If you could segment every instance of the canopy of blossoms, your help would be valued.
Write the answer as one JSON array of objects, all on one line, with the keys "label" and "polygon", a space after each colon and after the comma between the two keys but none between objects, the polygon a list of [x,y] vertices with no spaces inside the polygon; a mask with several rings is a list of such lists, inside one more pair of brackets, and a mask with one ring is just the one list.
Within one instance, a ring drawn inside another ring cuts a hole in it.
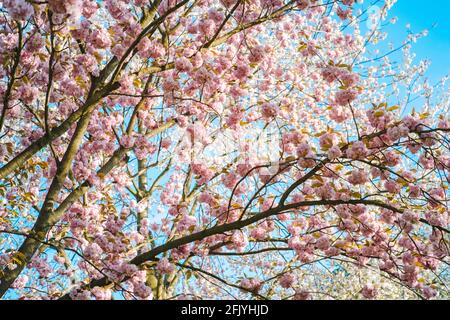
[{"label": "canopy of blossoms", "polygon": [[411,48],[426,32],[412,33],[397,48],[386,44],[385,26],[396,22],[388,14],[395,0],[378,1],[376,5],[356,0],[47,0],[0,0],[0,297],[15,299],[202,299],[235,298],[271,299],[448,298],[450,145],[449,100],[447,77],[435,84],[426,79],[427,62],[415,60]]}]

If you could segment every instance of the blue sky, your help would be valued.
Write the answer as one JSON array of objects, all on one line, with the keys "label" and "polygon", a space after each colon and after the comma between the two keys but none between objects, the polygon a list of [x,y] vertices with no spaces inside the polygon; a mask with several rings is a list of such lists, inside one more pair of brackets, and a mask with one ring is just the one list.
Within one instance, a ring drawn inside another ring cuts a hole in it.
[{"label": "blue sky", "polygon": [[450,0],[398,0],[389,13],[391,17],[398,16],[398,22],[394,26],[389,28],[389,38],[397,44],[404,40],[407,34],[406,24],[410,23],[412,32],[419,32],[425,29],[429,29],[429,35],[421,39],[413,45],[412,52],[416,53],[418,59],[429,59],[432,63],[430,67],[428,75],[433,83],[450,72]]}]

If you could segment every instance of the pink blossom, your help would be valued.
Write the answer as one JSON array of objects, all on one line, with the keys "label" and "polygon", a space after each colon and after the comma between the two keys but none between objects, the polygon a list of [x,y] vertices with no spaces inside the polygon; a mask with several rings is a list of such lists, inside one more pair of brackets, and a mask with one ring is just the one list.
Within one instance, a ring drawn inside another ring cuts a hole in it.
[{"label": "pink blossom", "polygon": [[346,90],[342,90],[337,93],[335,99],[335,103],[340,106],[346,106],[348,105],[356,99],[358,95],[358,93],[356,90],[352,89],[348,89]]},{"label": "pink blossom", "polygon": [[136,141],[134,137],[127,135],[123,135],[120,140],[121,144],[123,147],[128,149],[133,147]]},{"label": "pink blossom", "polygon": [[291,273],[285,273],[279,278],[279,282],[282,288],[289,288],[293,286],[295,284],[296,280],[295,276]]},{"label": "pink blossom", "polygon": [[376,287],[375,289],[373,286],[374,285],[368,284],[364,286],[361,291],[362,295],[367,299],[372,299],[376,297],[377,293]]},{"label": "pink blossom", "polygon": [[348,148],[346,152],[347,156],[348,157],[352,159],[357,159],[364,158],[368,153],[369,152],[365,145],[362,141],[357,141],[353,143],[352,143],[350,147]]},{"label": "pink blossom", "polygon": [[431,287],[427,286],[426,285],[423,289],[423,292],[426,299],[430,299],[435,297],[436,295],[437,297],[437,291]]},{"label": "pink blossom", "polygon": [[184,215],[183,215],[181,219],[178,223],[177,228],[178,231],[182,232],[186,230],[189,230],[196,225],[197,221],[198,220],[194,217],[186,214]]},{"label": "pink blossom", "polygon": [[392,180],[389,180],[384,183],[384,186],[388,192],[395,194],[401,191],[401,186],[399,184]]},{"label": "pink blossom", "polygon": [[28,19],[33,13],[33,7],[31,4],[24,0],[4,0],[3,2],[3,6],[7,9],[10,16],[15,20],[24,21]]},{"label": "pink blossom", "polygon": [[350,177],[348,179],[349,182],[354,185],[359,185],[364,184],[368,182],[368,176],[367,172],[363,169],[352,170]]},{"label": "pink blossom", "polygon": [[307,300],[311,298],[310,293],[305,291],[299,290],[300,291],[296,291],[295,296],[294,294],[293,300]]},{"label": "pink blossom", "polygon": [[111,41],[110,36],[107,31],[103,28],[99,28],[92,33],[91,38],[92,43],[97,47],[102,48],[107,48],[111,46]]},{"label": "pink blossom", "polygon": [[240,284],[245,289],[252,292],[258,292],[260,289],[262,285],[262,283],[259,279],[253,278],[249,279],[245,278],[247,279],[243,279]]},{"label": "pink blossom", "polygon": [[169,262],[170,261],[166,258],[162,258],[158,263],[156,267],[157,270],[162,274],[169,274],[173,272],[175,268],[173,264]]},{"label": "pink blossom", "polygon": [[189,59],[188,59],[185,57],[180,57],[175,60],[175,68],[180,72],[190,72],[193,68],[193,66]]},{"label": "pink blossom", "polygon": [[93,260],[99,259],[102,252],[102,250],[98,244],[96,243],[90,243],[84,250],[84,254],[86,257],[87,258]]},{"label": "pink blossom", "polygon": [[134,293],[139,297],[143,299],[144,299],[148,298],[152,296],[152,289],[143,283],[133,284]]},{"label": "pink blossom", "polygon": [[258,240],[262,240],[266,238],[266,231],[262,228],[258,227],[258,228],[253,229],[250,234],[250,236]]},{"label": "pink blossom", "polygon": [[332,160],[336,159],[342,156],[342,154],[341,149],[337,146],[332,146],[328,151],[328,153],[327,154],[329,159]]},{"label": "pink blossom", "polygon": [[12,286],[14,289],[18,289],[19,290],[24,288],[28,282],[29,281],[29,277],[25,275],[20,275],[22,276],[17,277]]},{"label": "pink blossom", "polygon": [[100,287],[94,287],[91,291],[97,300],[111,300],[112,296],[111,290]]},{"label": "pink blossom", "polygon": [[316,247],[321,250],[325,251],[328,250],[330,246],[330,242],[327,236],[321,236],[317,241],[316,243]]}]

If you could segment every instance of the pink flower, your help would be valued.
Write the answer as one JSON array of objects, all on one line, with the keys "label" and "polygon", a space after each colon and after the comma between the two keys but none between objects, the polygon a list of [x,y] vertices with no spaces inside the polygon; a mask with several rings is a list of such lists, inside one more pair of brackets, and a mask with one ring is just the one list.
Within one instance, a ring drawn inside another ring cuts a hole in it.
[{"label": "pink flower", "polygon": [[330,160],[333,160],[342,156],[342,153],[339,147],[337,146],[332,146],[328,151],[327,155]]},{"label": "pink flower", "polygon": [[310,299],[310,293],[305,291],[296,291],[295,295],[293,296],[293,300],[306,300]]},{"label": "pink flower", "polygon": [[211,169],[210,169],[204,164],[198,164],[196,163],[191,165],[192,171],[195,174],[199,176],[198,183],[200,184],[204,184],[206,183],[213,177],[214,173]]},{"label": "pink flower", "polygon": [[81,0],[48,0],[48,3],[51,10],[55,13],[61,14],[64,15],[68,15],[72,21],[78,21],[81,17],[82,13],[83,1]]},{"label": "pink flower", "polygon": [[231,239],[232,244],[236,249],[237,251],[242,252],[248,244],[248,239],[246,234],[241,231],[234,231],[232,235],[230,241]]},{"label": "pink flower", "polygon": [[397,126],[391,127],[387,129],[387,134],[390,140],[392,141],[396,141],[402,137],[403,137],[407,136],[409,132],[409,128],[405,125],[401,125]]},{"label": "pink flower", "polygon": [[234,75],[237,79],[241,81],[245,81],[248,76],[250,75],[251,71],[251,70],[247,63],[243,62],[238,62],[237,67],[236,65],[236,70],[234,71]]},{"label": "pink flower", "polygon": [[335,197],[336,193],[332,185],[328,183],[325,184],[319,187],[315,188],[315,191],[318,197],[319,197],[322,199],[332,199]]},{"label": "pink flower", "polygon": [[270,119],[276,116],[277,114],[277,107],[270,103],[264,103],[261,107],[261,112],[262,116],[266,119]]},{"label": "pink flower", "polygon": [[126,47],[119,43],[117,43],[111,50],[111,51],[117,58],[121,58],[125,53],[126,51]]},{"label": "pink flower", "polygon": [[308,143],[304,142],[303,142],[299,144],[297,148],[297,156],[301,157],[305,157],[310,153],[311,149],[311,148]]},{"label": "pink flower", "polygon": [[425,153],[423,153],[419,158],[419,163],[426,169],[432,169],[434,166],[434,161],[433,157],[429,156]]},{"label": "pink flower", "polygon": [[409,185],[410,192],[409,196],[413,198],[417,198],[419,197],[421,193],[421,189],[420,186],[412,184]]},{"label": "pink flower", "polygon": [[362,169],[352,170],[350,177],[348,179],[349,182],[354,185],[358,185],[365,184],[367,181],[368,183],[368,175],[366,171]]},{"label": "pink flower", "polygon": [[111,46],[111,41],[109,33],[103,28],[99,28],[92,33],[91,38],[93,45],[99,48],[107,48]]},{"label": "pink flower", "polygon": [[12,286],[15,289],[23,289],[26,285],[29,279],[28,276],[24,275],[21,275],[17,277]]},{"label": "pink flower", "polygon": [[[340,80],[348,87],[354,87],[359,81],[359,75],[355,73],[349,72],[345,72],[340,76]],[[350,13],[351,15],[351,10]]]},{"label": "pink flower", "polygon": [[381,221],[382,221],[388,224],[392,224],[395,221],[396,213],[393,212],[393,211],[386,209],[383,208],[381,211]]},{"label": "pink flower", "polygon": [[335,103],[340,106],[346,106],[356,99],[358,95],[358,93],[356,90],[352,89],[348,89],[346,90],[342,90],[337,93],[335,99]]},{"label": "pink flower", "polygon": [[132,276],[136,274],[139,270],[137,266],[133,264],[126,263],[122,265],[121,270],[124,274],[131,277]]},{"label": "pink flower", "polygon": [[295,276],[291,273],[285,273],[284,275],[280,277],[279,282],[281,287],[286,288],[286,289],[291,287],[295,284],[296,280]]},{"label": "pink flower", "polygon": [[148,297],[152,296],[152,289],[144,284],[144,283],[133,284],[133,292],[139,297],[143,299],[150,298]]},{"label": "pink flower", "polygon": [[262,240],[266,238],[266,232],[263,228],[259,227],[254,229],[253,229],[250,234],[250,236],[258,240]]},{"label": "pink flower", "polygon": [[395,166],[400,163],[401,159],[399,154],[393,151],[389,151],[384,154],[385,158],[385,162],[387,166]]},{"label": "pink flower", "polygon": [[310,6],[310,0],[297,0],[296,3],[297,3],[297,7],[301,10],[303,10]]},{"label": "pink flower", "polygon": [[422,290],[424,295],[426,299],[430,299],[436,296],[437,296],[437,291],[434,289],[428,286],[425,286]]},{"label": "pink flower", "polygon": [[84,250],[84,254],[86,258],[91,260],[95,260],[99,259],[102,252],[102,250],[98,244],[96,243],[90,243]]},{"label": "pink flower", "polygon": [[338,123],[341,123],[347,120],[351,116],[350,109],[349,111],[347,106],[347,108],[343,108],[343,107],[338,105],[338,106],[333,107],[329,112],[329,116],[330,118]]},{"label": "pink flower", "polygon": [[342,2],[344,5],[351,6],[357,1],[355,0],[342,0]]},{"label": "pink flower", "polygon": [[388,192],[395,194],[399,193],[401,189],[401,186],[396,182],[392,180],[389,180],[385,182],[384,186]]},{"label": "pink flower", "polygon": [[70,293],[70,297],[75,300],[90,300],[92,296],[90,291],[86,290],[78,289],[72,289]]},{"label": "pink flower", "polygon": [[340,7],[338,7],[336,11],[336,13],[340,19],[345,20],[349,18],[352,14],[352,10],[349,9],[345,10]]},{"label": "pink flower", "polygon": [[170,263],[168,259],[164,257],[158,263],[156,267],[157,270],[162,274],[169,274],[173,272],[175,268],[174,269],[174,265]]},{"label": "pink flower", "polygon": [[217,23],[221,23],[222,22],[224,18],[224,14],[218,10],[214,8],[211,8],[208,12],[208,17],[213,20]]},{"label": "pink flower", "polygon": [[417,130],[418,125],[420,124],[420,120],[416,117],[411,115],[407,115],[403,120],[404,126],[405,124],[408,128],[408,129],[412,131]]},{"label": "pink flower", "polygon": [[83,3],[83,8],[82,13],[83,11],[83,16],[88,19],[89,18],[93,15],[95,14],[95,13],[98,9],[98,5],[95,0],[84,0]]},{"label": "pink flower", "polygon": [[369,152],[365,145],[362,141],[356,141],[347,149],[346,153],[348,158],[355,159],[361,159],[365,157],[368,153]]},{"label": "pink flower", "polygon": [[37,98],[39,94],[39,89],[30,85],[24,85],[19,88],[19,93],[21,97],[22,100],[27,104],[32,104]]},{"label": "pink flower", "polygon": [[93,55],[89,54],[81,54],[76,58],[76,62],[81,66],[83,66],[85,70],[89,73],[91,73],[94,75],[98,75],[98,64],[96,59]]},{"label": "pink flower", "polygon": [[336,142],[337,139],[335,134],[331,133],[326,133],[322,135],[321,135],[319,139],[319,142],[320,146],[323,150],[327,150],[333,146]]},{"label": "pink flower", "polygon": [[148,50],[149,51],[151,48],[152,44],[149,38],[148,37],[144,37],[139,43],[137,47],[138,50],[141,55],[146,56]]},{"label": "pink flower", "polygon": [[100,287],[94,287],[91,291],[94,296],[97,300],[111,300],[112,294],[111,290]]},{"label": "pink flower", "polygon": [[120,140],[121,145],[125,148],[132,148],[134,146],[135,142],[135,138],[131,136],[127,135],[123,135]]},{"label": "pink flower", "polygon": [[241,284],[241,287],[249,291],[254,292],[258,292],[260,289],[262,285],[262,283],[259,279],[253,278],[251,279],[243,279],[240,284]]},{"label": "pink flower", "polygon": [[258,63],[262,61],[266,55],[267,49],[263,46],[261,44],[250,49],[250,53],[249,60],[251,63]]},{"label": "pink flower", "polygon": [[330,242],[327,236],[322,236],[317,240],[316,244],[316,248],[320,250],[324,251],[328,250],[330,246]]},{"label": "pink flower", "polygon": [[189,59],[185,57],[180,57],[175,60],[175,68],[180,72],[190,72],[193,68],[193,66]]},{"label": "pink flower", "polygon": [[32,5],[26,1],[24,0],[4,0],[3,5],[7,10],[12,19],[16,20],[23,21],[27,20],[33,14],[34,10]]},{"label": "pink flower", "polygon": [[198,30],[200,33],[201,34],[207,37],[211,37],[214,34],[216,26],[215,21],[211,19],[204,19],[206,20],[202,20],[198,25]]},{"label": "pink flower", "polygon": [[377,293],[376,287],[375,289],[373,286],[374,285],[368,284],[362,288],[361,293],[364,297],[368,299],[372,299],[376,297]]},{"label": "pink flower", "polygon": [[186,230],[190,230],[191,228],[196,226],[197,222],[196,218],[193,216],[186,214],[184,214],[181,219],[178,223],[177,226],[177,230],[180,232],[182,232]]},{"label": "pink flower", "polygon": [[168,149],[170,147],[171,143],[171,139],[169,138],[164,138],[162,139],[161,140],[161,148],[166,149]]}]

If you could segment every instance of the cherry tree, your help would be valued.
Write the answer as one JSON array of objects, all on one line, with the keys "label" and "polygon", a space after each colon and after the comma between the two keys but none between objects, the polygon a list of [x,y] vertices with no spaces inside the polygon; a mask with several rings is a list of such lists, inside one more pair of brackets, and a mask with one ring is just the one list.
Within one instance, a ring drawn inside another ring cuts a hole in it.
[{"label": "cherry tree", "polygon": [[450,142],[448,138],[450,97],[445,78],[433,85],[426,76],[428,61],[417,61],[410,47],[427,32],[412,33],[398,47],[388,43],[385,28],[396,22],[388,14],[395,0],[368,2],[350,0],[102,0],[0,0],[0,297],[27,299],[203,299],[234,298],[271,299],[448,298]]}]

